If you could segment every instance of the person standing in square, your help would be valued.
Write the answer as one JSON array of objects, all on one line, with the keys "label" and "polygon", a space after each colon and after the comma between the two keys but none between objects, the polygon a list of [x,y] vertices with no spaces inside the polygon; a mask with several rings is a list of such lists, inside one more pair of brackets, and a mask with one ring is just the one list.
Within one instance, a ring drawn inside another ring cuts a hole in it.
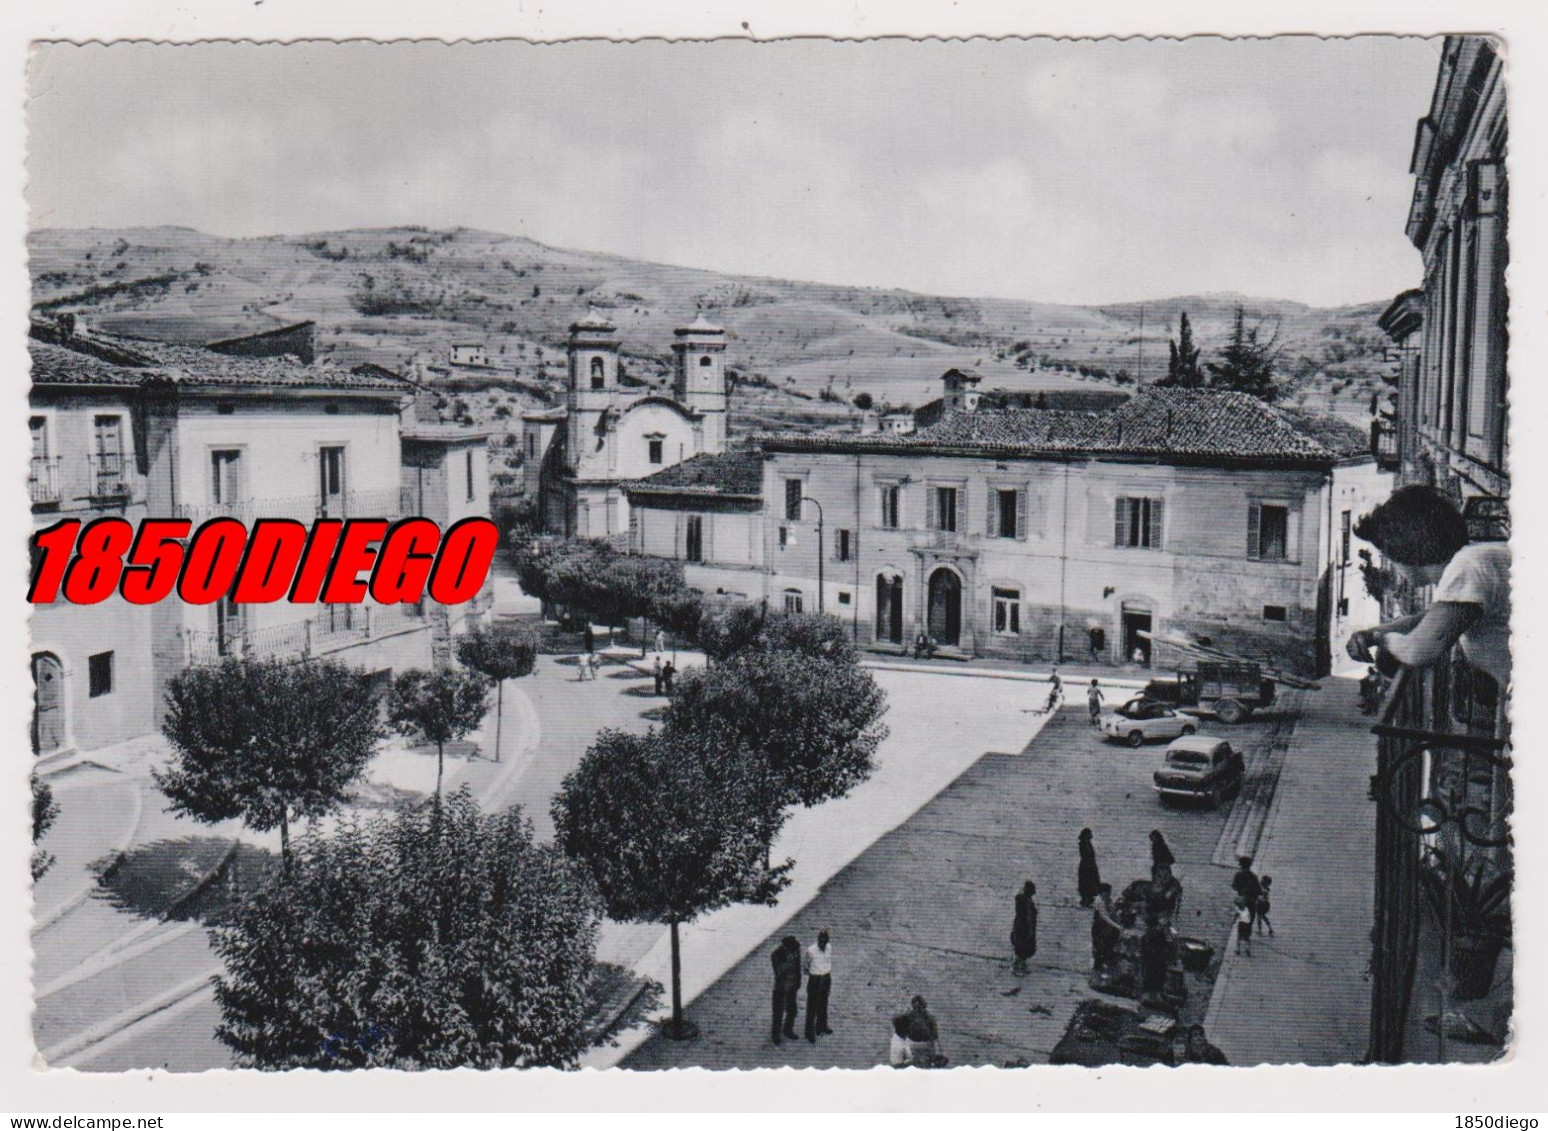
[{"label": "person standing in square", "polygon": [[781,1044],[782,1038],[797,1039],[794,1024],[798,1009],[798,1000],[802,971],[801,947],[796,936],[785,936],[771,956],[774,976],[773,997],[772,1041],[776,1045]]},{"label": "person standing in square", "polygon": [[807,1041],[815,1043],[817,1035],[830,1035],[832,1031],[828,1024],[828,1007],[831,990],[832,958],[833,953],[829,931],[821,930],[814,944],[806,949],[804,962],[807,979],[805,1033]]}]

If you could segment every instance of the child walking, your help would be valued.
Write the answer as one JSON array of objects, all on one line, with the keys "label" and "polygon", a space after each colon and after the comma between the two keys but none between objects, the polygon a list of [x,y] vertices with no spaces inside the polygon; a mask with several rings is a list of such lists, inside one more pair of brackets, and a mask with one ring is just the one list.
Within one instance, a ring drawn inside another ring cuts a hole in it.
[{"label": "child walking", "polygon": [[1269,920],[1270,902],[1270,888],[1272,880],[1270,876],[1264,875],[1260,881],[1261,890],[1256,909],[1256,918],[1259,934],[1263,933],[1266,926],[1268,936],[1273,936],[1274,932],[1272,925]]},{"label": "child walking", "polygon": [[1245,950],[1246,956],[1251,957],[1251,947],[1253,915],[1253,910],[1245,897],[1238,895],[1235,901],[1237,916],[1237,933],[1235,953],[1242,954]]}]

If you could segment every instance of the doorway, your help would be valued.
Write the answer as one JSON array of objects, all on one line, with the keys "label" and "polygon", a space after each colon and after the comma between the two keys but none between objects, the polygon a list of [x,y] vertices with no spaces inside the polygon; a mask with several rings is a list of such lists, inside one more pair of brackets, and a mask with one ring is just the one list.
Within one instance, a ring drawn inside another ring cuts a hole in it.
[{"label": "doorway", "polygon": [[320,492],[319,507],[320,518],[344,518],[345,470],[345,449],[341,446],[330,446],[319,449]]},{"label": "doorway", "polygon": [[1123,607],[1122,616],[1123,662],[1130,663],[1139,663],[1146,667],[1151,666],[1153,650],[1152,643],[1147,634],[1152,631],[1152,616],[1150,610],[1131,607],[1127,604]]},{"label": "doorway", "polygon": [[961,581],[957,574],[950,569],[941,567],[932,574],[929,581],[928,620],[929,635],[939,645],[954,647],[959,645],[961,632]]},{"label": "doorway", "polygon": [[35,754],[45,754],[58,750],[64,745],[65,737],[64,683],[62,665],[57,657],[49,653],[39,653],[32,657],[32,673],[35,685],[35,703],[32,734],[32,744]]},{"label": "doorway", "polygon": [[903,641],[903,580],[900,574],[891,578],[880,574],[876,579],[876,637],[878,641],[901,645]]}]

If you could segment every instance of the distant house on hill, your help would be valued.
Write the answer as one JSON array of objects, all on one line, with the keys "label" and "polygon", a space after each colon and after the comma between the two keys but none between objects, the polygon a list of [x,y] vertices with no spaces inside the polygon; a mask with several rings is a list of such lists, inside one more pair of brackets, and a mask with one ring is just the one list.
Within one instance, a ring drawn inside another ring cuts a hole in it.
[{"label": "distant house on hill", "polygon": [[479,368],[488,368],[491,364],[486,347],[477,343],[454,343],[450,348],[450,364],[454,366],[461,366]]}]

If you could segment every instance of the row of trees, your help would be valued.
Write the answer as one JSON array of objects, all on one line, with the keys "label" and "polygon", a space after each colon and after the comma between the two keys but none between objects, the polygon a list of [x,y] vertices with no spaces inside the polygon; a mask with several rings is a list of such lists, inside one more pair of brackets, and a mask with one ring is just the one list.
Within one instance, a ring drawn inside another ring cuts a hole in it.
[{"label": "row of trees", "polygon": [[1231,336],[1220,352],[1218,362],[1201,363],[1201,350],[1195,345],[1188,315],[1184,311],[1180,316],[1178,337],[1169,341],[1168,375],[1155,382],[1155,387],[1224,389],[1243,392],[1269,402],[1279,399],[1282,390],[1274,375],[1283,351],[1276,328],[1265,337],[1261,325],[1247,325],[1244,308],[1238,305],[1235,310]]},{"label": "row of trees", "polygon": [[511,539],[510,557],[524,592],[545,602],[615,628],[637,618],[645,618],[688,640],[695,639],[705,611],[701,597],[685,584],[682,566],[679,562],[624,553],[606,541],[517,534]]},{"label": "row of trees", "polygon": [[672,1016],[664,1032],[682,1038],[695,1032],[682,1015],[679,927],[701,915],[735,902],[775,902],[795,861],[772,862],[772,845],[791,808],[839,798],[869,776],[884,736],[885,694],[862,668],[843,626],[836,619],[809,615],[767,616],[755,607],[738,607],[722,617],[705,619],[704,645],[713,663],[683,675],[661,728],[639,736],[610,730],[601,734],[563,786],[551,809],[559,842],[567,854],[586,863],[611,918],[664,923],[670,931]]}]

